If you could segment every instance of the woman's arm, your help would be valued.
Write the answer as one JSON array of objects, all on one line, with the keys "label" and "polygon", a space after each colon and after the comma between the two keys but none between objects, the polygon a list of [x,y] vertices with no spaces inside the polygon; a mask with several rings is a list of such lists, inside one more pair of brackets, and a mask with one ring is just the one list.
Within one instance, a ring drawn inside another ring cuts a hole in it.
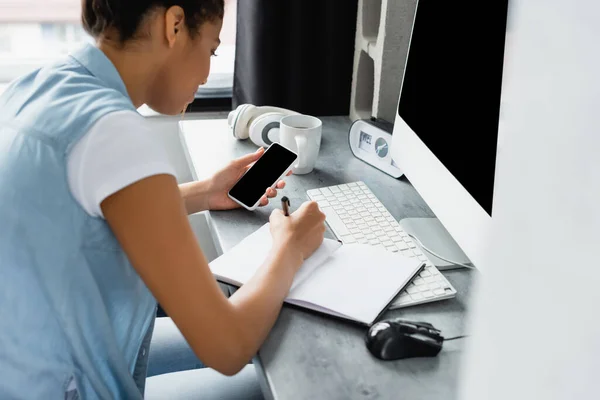
[{"label": "woman's arm", "polygon": [[208,366],[226,375],[236,374],[256,353],[273,325],[291,285],[295,273],[306,255],[300,251],[284,251],[276,249],[299,248],[300,238],[291,243],[286,243],[286,236],[278,241],[271,254],[254,277],[229,299],[223,295],[212,275],[189,224],[181,194],[174,177],[169,175],[157,175],[142,180],[127,187],[104,200],[101,205],[105,218],[125,251],[134,267],[161,305],[172,318],[198,357]]},{"label": "woman's arm", "polygon": [[192,182],[179,185],[179,191],[184,203],[184,206],[188,215],[203,211],[209,210],[208,199],[210,192],[210,180],[202,180],[204,181]]}]

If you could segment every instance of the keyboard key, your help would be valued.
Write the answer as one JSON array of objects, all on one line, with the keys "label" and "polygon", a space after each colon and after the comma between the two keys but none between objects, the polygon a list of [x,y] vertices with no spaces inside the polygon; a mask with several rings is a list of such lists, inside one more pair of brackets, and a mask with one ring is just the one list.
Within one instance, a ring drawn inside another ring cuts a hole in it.
[{"label": "keyboard key", "polygon": [[424,292],[429,292],[431,291],[428,285],[421,285],[417,287],[419,291],[423,293]]},{"label": "keyboard key", "polygon": [[417,247],[415,248],[410,249],[414,252],[416,256],[423,255],[423,252],[420,250],[421,249]]},{"label": "keyboard key", "polygon": [[350,233],[343,222],[332,208],[328,207],[323,207],[322,211],[326,216],[326,220],[329,225],[334,232],[339,236],[347,235]]},{"label": "keyboard key", "polygon": [[413,283],[418,286],[419,285],[425,285],[425,281],[421,278],[418,277],[413,280]]},{"label": "keyboard key", "polygon": [[414,286],[410,286],[406,288],[406,292],[410,294],[419,293],[420,291],[420,289]]},{"label": "keyboard key", "polygon": [[[396,244],[400,250],[408,250],[408,246],[402,241],[399,241],[393,240]],[[395,239],[394,237],[393,239]]]},{"label": "keyboard key", "polygon": [[411,294],[410,297],[414,300],[419,300],[423,299],[423,295],[420,293],[413,293],[415,294]]},{"label": "keyboard key", "polygon": [[321,193],[324,195],[331,195],[333,194],[329,188],[327,187],[323,188],[321,188]]},{"label": "keyboard key", "polygon": [[351,235],[344,235],[346,236],[341,236],[341,239],[343,243],[348,244],[356,243],[357,242],[355,238]]},{"label": "keyboard key", "polygon": [[411,301],[411,297],[407,294],[404,294],[404,293],[399,296],[398,297],[396,301],[401,304],[409,303]]},{"label": "keyboard key", "polygon": [[331,186],[333,187],[330,187],[331,192],[335,194],[338,193],[340,193],[340,189],[336,186]]},{"label": "keyboard key", "polygon": [[408,250],[403,250],[402,252],[402,256],[403,254],[404,256],[412,258],[416,256],[415,255],[412,251]]}]

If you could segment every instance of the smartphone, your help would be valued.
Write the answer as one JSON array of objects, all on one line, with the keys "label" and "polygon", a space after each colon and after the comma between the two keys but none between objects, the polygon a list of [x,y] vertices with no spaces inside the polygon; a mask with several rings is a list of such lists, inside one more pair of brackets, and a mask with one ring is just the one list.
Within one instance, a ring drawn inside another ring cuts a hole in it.
[{"label": "smartphone", "polygon": [[267,188],[275,188],[277,182],[283,178],[292,168],[298,157],[298,155],[285,147],[278,143],[272,143],[263,154],[234,185],[228,193],[228,196],[237,203],[249,210],[255,210],[259,205],[261,197],[265,195]]}]

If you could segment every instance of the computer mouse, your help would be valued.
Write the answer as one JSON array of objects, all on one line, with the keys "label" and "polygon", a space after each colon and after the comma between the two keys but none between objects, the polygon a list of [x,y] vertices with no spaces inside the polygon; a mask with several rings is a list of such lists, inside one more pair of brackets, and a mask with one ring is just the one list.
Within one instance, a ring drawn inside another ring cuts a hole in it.
[{"label": "computer mouse", "polygon": [[422,322],[416,322],[400,319],[391,319],[378,322],[372,325],[369,329],[365,339],[368,350],[376,357],[383,360],[394,360],[417,357],[432,357],[437,355],[442,348],[444,339],[441,335],[441,331],[437,329],[428,323]]}]

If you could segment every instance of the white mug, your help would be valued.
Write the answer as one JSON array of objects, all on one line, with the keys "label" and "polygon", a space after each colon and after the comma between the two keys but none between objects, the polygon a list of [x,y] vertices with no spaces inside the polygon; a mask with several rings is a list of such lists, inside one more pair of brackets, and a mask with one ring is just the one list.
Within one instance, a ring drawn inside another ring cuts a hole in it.
[{"label": "white mug", "polygon": [[314,168],[319,154],[322,134],[322,124],[321,120],[315,117],[306,115],[290,115],[282,118],[280,122],[279,141],[283,146],[298,154],[298,160],[292,169],[294,174],[309,174]]}]

